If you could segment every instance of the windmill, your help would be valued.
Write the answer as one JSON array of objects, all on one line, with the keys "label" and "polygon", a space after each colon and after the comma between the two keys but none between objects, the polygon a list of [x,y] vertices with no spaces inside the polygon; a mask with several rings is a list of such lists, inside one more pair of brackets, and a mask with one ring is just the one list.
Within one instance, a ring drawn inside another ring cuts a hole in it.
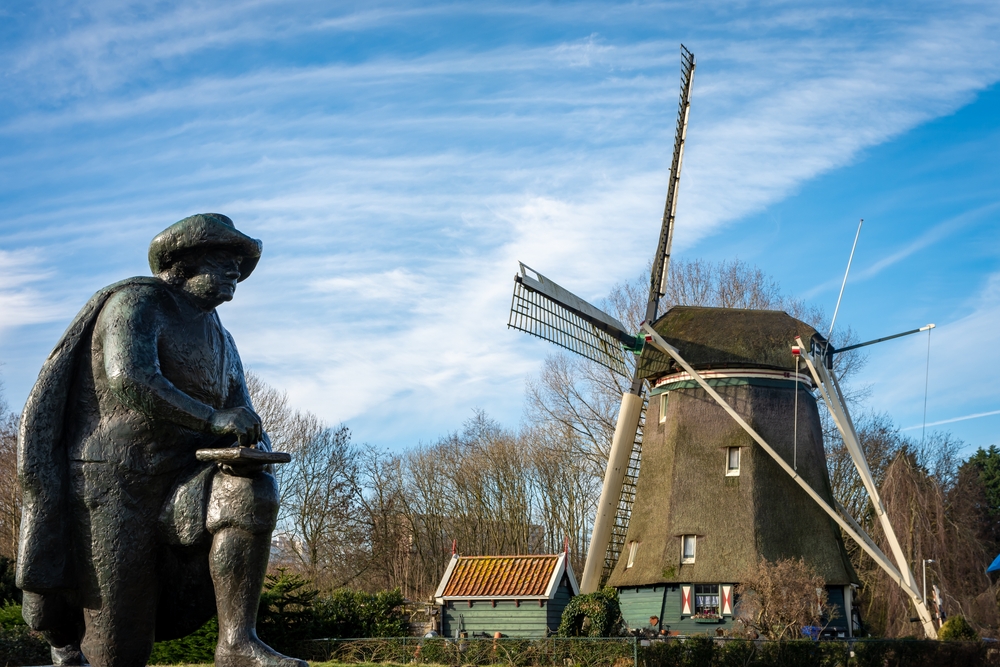
[{"label": "windmill", "polygon": [[[700,537],[695,523],[726,508],[711,506],[712,498],[702,499],[701,511],[685,512],[693,501],[676,490],[676,471],[659,477],[643,463],[643,436],[650,432],[649,451],[674,466],[687,459],[695,467],[721,448],[727,461],[717,469],[729,489],[744,487],[729,494],[752,504],[750,515],[719,519],[716,528],[733,531],[731,544],[716,544],[723,550],[754,546],[743,550],[743,560],[775,554],[760,542],[764,522],[771,520],[773,538],[818,563],[841,596],[840,609],[850,618],[850,585],[856,579],[843,547],[840,530],[854,541],[901,586],[911,599],[927,636],[936,637],[933,621],[894,532],[866,462],[833,369],[833,357],[839,351],[811,327],[781,312],[676,307],[661,316],[657,309],[665,293],[695,64],[694,56],[682,45],[679,109],[665,208],[651,272],[645,319],[637,336],[624,324],[522,263],[517,275],[508,326],[553,342],[605,367],[631,381],[622,398],[580,587],[582,593],[594,592],[605,582],[651,593],[634,604],[663,630],[669,606],[677,618],[670,631],[689,628],[688,623],[731,617],[733,585],[739,581],[739,573],[716,567],[711,584],[701,582],[713,559],[695,557]],[[832,496],[818,423],[816,394],[826,405],[846,444],[891,548],[890,560]],[[654,404],[655,428],[646,423],[647,385],[660,400]],[[655,525],[655,545],[642,550],[638,533]],[[630,526],[634,504],[642,509],[646,520]],[[805,526],[797,543],[783,525]],[[671,534],[669,528],[687,515],[691,525]],[[625,354],[641,355],[630,374]],[[708,425],[714,428],[693,438],[684,435]],[[668,589],[677,592],[678,604],[667,603]],[[746,471],[740,480],[741,457],[746,460]],[[678,398],[668,408],[667,397],[671,392]],[[762,419],[758,413],[773,415],[773,420]],[[822,545],[813,550],[810,539]]]}]

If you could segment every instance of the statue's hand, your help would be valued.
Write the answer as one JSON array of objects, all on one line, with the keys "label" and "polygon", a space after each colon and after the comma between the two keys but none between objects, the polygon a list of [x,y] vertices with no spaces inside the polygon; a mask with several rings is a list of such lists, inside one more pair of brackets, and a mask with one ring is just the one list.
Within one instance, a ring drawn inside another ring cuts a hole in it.
[{"label": "statue's hand", "polygon": [[230,435],[235,436],[241,446],[250,446],[260,441],[263,432],[261,418],[250,409],[242,407],[228,409],[216,410],[209,421],[212,433],[219,436]]}]

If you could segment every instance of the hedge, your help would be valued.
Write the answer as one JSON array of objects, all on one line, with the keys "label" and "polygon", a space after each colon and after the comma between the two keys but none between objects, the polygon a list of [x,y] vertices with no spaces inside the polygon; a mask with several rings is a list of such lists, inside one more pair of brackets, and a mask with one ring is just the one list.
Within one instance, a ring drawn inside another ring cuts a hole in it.
[{"label": "hedge", "polygon": [[544,639],[427,639],[415,638],[336,640],[308,643],[313,649],[304,649],[302,656],[313,660],[346,663],[379,663],[465,666],[555,667],[775,667],[1000,667],[1000,648],[992,642],[893,640],[816,641],[808,640],[772,641],[725,638],[693,637],[646,641],[633,637],[617,638],[552,637]]},{"label": "hedge", "polygon": [[544,639],[482,638],[456,640],[441,638],[408,638],[333,640],[311,642],[312,648],[308,653],[309,658],[317,661],[347,663],[382,663],[469,666],[562,667],[569,665],[583,667],[631,667],[634,663],[637,645],[635,638],[596,638],[578,637],[574,638],[552,637]]}]

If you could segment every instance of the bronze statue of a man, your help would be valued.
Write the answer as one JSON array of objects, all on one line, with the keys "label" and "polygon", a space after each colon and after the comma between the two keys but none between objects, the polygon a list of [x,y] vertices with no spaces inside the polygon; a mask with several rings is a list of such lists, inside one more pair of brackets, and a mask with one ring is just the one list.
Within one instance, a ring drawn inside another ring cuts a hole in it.
[{"label": "bronze statue of a man", "polygon": [[23,615],[30,626],[47,636],[55,664],[79,664],[85,658],[96,667],[144,667],[154,641],[187,635],[218,612],[220,632],[215,665],[230,667],[304,667],[306,663],[275,652],[256,638],[256,614],[277,513],[277,485],[264,466],[224,466],[196,460],[197,449],[252,445],[269,452],[271,446],[249,398],[239,353],[214,309],[232,298],[237,284],[251,274],[260,258],[261,242],[237,231],[229,217],[205,213],[181,220],[154,237],[148,252],[153,276],[127,279],[99,291],[78,314],[48,358],[27,401],[20,426],[18,465],[24,500],[16,583],[24,590]]}]

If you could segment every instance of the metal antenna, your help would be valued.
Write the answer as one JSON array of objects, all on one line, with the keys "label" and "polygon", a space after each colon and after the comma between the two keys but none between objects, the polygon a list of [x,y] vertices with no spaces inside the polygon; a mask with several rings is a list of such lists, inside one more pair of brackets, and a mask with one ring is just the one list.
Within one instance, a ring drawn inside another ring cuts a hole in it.
[{"label": "metal antenna", "polygon": [[863,219],[860,219],[859,225],[856,234],[850,255],[849,260],[836,305],[827,339],[829,341],[832,335],[832,334],[846,284],[853,259],[857,243],[863,223]]},{"label": "metal antenna", "polygon": [[929,367],[930,353],[931,331],[934,327],[933,323],[927,327],[928,334],[926,367],[925,374],[925,394],[923,414],[923,420],[921,442],[922,447],[924,443],[926,424],[927,407],[929,383]]}]

